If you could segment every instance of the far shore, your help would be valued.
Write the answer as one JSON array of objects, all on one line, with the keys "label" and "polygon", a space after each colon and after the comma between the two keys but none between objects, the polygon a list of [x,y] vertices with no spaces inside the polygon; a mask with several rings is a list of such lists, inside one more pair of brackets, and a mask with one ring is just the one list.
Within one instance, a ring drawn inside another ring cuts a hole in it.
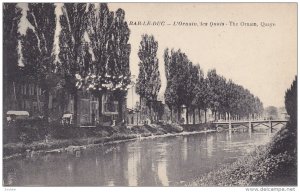
[{"label": "far shore", "polygon": [[[205,128],[197,130],[193,129],[187,129],[182,127],[178,125],[174,125],[170,124],[169,126],[174,130],[166,129],[162,130],[163,126],[153,125],[152,124],[150,133],[131,133],[128,134],[119,132],[112,135],[108,137],[90,137],[82,138],[60,139],[51,139],[46,142],[45,140],[35,141],[29,144],[25,144],[21,142],[15,143],[8,143],[3,146],[4,150],[3,155],[3,160],[8,160],[20,158],[25,157],[29,158],[38,155],[43,155],[51,153],[61,153],[65,152],[72,153],[76,153],[76,151],[84,150],[85,149],[98,147],[100,146],[118,143],[132,141],[148,139],[153,139],[167,137],[188,135],[195,134],[215,132],[215,129],[209,129]],[[136,126],[136,129],[138,129],[145,126]],[[131,129],[128,129],[132,132]],[[164,132],[160,131],[163,130]]]}]

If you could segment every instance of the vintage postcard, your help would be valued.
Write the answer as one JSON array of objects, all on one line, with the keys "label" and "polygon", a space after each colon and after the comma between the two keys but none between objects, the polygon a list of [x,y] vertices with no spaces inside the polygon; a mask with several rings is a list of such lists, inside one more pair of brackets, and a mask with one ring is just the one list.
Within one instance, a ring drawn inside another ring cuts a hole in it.
[{"label": "vintage postcard", "polygon": [[88,3],[20,3],[2,3],[3,42],[2,46],[3,86],[2,140],[3,146],[2,186],[7,191],[14,191],[20,187],[104,187],[108,186],[125,187],[156,187],[160,186],[179,187],[253,187],[245,189],[294,191],[297,185],[297,3]]}]

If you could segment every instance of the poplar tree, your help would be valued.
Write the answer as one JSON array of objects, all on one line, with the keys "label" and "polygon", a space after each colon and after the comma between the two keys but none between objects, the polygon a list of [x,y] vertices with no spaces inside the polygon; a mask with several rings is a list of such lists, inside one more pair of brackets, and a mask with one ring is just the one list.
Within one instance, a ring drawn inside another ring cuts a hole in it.
[{"label": "poplar tree", "polygon": [[214,115],[216,121],[217,118],[217,112],[220,107],[220,99],[222,95],[221,94],[220,85],[219,87],[220,80],[220,76],[217,74],[215,69],[211,69],[213,70],[209,70],[207,74],[207,81],[210,91],[211,95],[212,94],[210,102],[210,108]]},{"label": "poplar tree", "polygon": [[208,102],[209,96],[207,84],[206,80],[205,80],[203,71],[200,67],[199,69],[199,78],[196,83],[195,88],[193,91],[194,97],[193,101],[193,105],[198,109],[198,117],[200,122],[201,120],[201,109],[204,110],[205,114],[205,124],[206,122],[206,113],[208,106]]},{"label": "poplar tree", "polygon": [[188,66],[190,62],[185,54],[181,52],[181,50],[176,51],[172,50],[171,49],[171,54],[172,55],[168,56],[167,50],[165,50],[165,67],[167,79],[167,86],[165,94],[165,100],[168,105],[171,109],[172,112],[173,108],[177,109],[177,120],[179,123],[181,116],[181,108],[183,104],[186,104],[186,90],[189,77],[188,76],[190,75],[188,70]]},{"label": "poplar tree", "polygon": [[74,112],[74,116],[73,116],[75,124],[77,124],[77,115],[78,91],[81,87],[80,83],[82,79],[81,77],[82,71],[82,67],[83,63],[78,61],[82,61],[83,53],[83,47],[87,44],[84,40],[84,36],[86,29],[86,3],[64,3],[62,10],[63,14],[60,16],[61,32],[59,38],[59,45],[60,49],[59,56],[60,63],[59,65],[61,74],[65,81],[64,87],[67,91],[73,95],[74,102],[73,104]]},{"label": "poplar tree", "polygon": [[[41,89],[45,100],[43,109],[44,113],[44,118],[48,123],[49,111],[49,94],[52,87],[56,85],[57,78],[55,78],[54,69],[55,67],[53,62],[54,60],[53,46],[54,44],[54,37],[56,20],[55,13],[55,5],[52,3],[28,3],[27,19],[31,25],[27,30],[22,42],[22,46],[23,60],[25,65],[24,70],[26,75],[29,82],[35,82]],[[38,107],[38,111],[40,108],[39,104],[40,102],[38,87],[36,87],[36,92]]]},{"label": "poplar tree", "polygon": [[127,23],[125,20],[125,11],[122,9],[118,9],[116,12],[112,30],[111,37],[110,55],[109,60],[109,64],[113,64],[109,68],[108,74],[112,77],[111,81],[113,85],[112,91],[114,91],[115,95],[119,102],[119,107],[118,111],[119,111],[120,120],[124,120],[125,118],[123,113],[126,109],[123,104],[124,104],[127,93],[128,86],[131,82],[131,75],[129,63],[129,59],[131,50],[131,45],[127,42],[129,41],[130,31]]},{"label": "poplar tree", "polygon": [[[16,3],[4,3],[3,6],[3,89],[4,87],[3,97],[4,101],[3,110],[6,113],[7,110],[11,108],[18,108],[16,103],[17,99],[17,95],[16,82],[21,80],[22,71],[18,64],[19,55],[18,50],[18,43],[20,39],[20,34],[18,31],[21,15],[22,17],[21,10]],[[12,107],[9,103],[13,103]]]},{"label": "poplar tree", "polygon": [[161,82],[160,75],[158,68],[158,61],[157,56],[158,42],[154,39],[155,38],[151,35],[144,34],[146,35],[142,35],[142,41],[141,39],[138,55],[140,60],[139,65],[139,73],[136,87],[136,91],[140,96],[140,98],[144,98],[145,99],[150,110],[150,115],[152,121],[152,103],[157,100],[157,96],[161,86]]},{"label": "poplar tree", "polygon": [[193,105],[193,101],[195,97],[195,95],[194,93],[196,88],[197,82],[198,82],[200,77],[199,78],[200,69],[199,65],[195,66],[192,62],[189,62],[186,68],[187,69],[186,74],[186,78],[184,89],[185,96],[184,97],[184,102],[186,106],[186,121],[188,125],[189,123],[189,113],[191,108],[193,112],[193,124],[195,124],[195,105]]},{"label": "poplar tree", "polygon": [[90,42],[95,58],[92,67],[89,72],[89,74],[83,77],[85,80],[83,84],[89,90],[99,97],[100,113],[99,113],[101,117],[102,94],[110,92],[119,100],[119,106],[118,110],[120,115],[120,120],[124,120],[123,107],[124,100],[127,93],[128,86],[131,82],[130,77],[131,75],[129,65],[129,58],[131,49],[129,42],[130,31],[125,20],[125,11],[119,8],[114,16],[113,12],[110,12],[106,4],[100,4],[100,9],[96,10],[93,4],[89,6],[88,21],[88,32],[91,43]]},{"label": "poplar tree", "polygon": [[102,98],[103,94],[107,91],[109,81],[109,77],[107,73],[107,65],[109,57],[108,46],[108,42],[110,39],[110,35],[113,23],[113,19],[114,15],[113,12],[110,12],[107,5],[103,3],[99,4],[99,9],[96,9],[96,5],[91,3],[89,6],[87,16],[87,32],[90,40],[89,44],[93,52],[94,56],[94,60],[89,70],[88,74],[82,74],[85,81],[84,83],[86,88],[91,91],[94,95],[98,97],[99,109],[99,118],[103,117],[102,116]]},{"label": "poplar tree", "polygon": [[173,50],[171,50],[171,55],[169,55],[169,50],[167,47],[164,52],[164,58],[165,74],[167,82],[166,89],[164,95],[165,101],[169,108],[171,112],[171,121],[173,121],[173,115],[174,105],[175,107],[178,99],[177,92],[177,88],[176,80],[174,77],[175,73],[175,67],[172,63],[171,60],[173,57]]}]

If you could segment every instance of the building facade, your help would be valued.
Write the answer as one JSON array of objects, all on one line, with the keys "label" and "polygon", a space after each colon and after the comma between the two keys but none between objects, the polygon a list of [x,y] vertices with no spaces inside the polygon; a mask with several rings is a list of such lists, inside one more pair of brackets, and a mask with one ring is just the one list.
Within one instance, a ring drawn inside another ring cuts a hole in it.
[{"label": "building facade", "polygon": [[[78,91],[77,110],[77,125],[83,126],[98,125],[96,124],[110,125],[114,122],[116,123],[121,122],[125,122],[126,108],[126,97],[119,97],[113,92],[106,92],[102,95],[101,104],[99,106],[99,99],[90,92],[88,91]],[[37,117],[42,118],[44,114],[44,108],[46,100],[41,88],[36,83],[21,83],[5,88],[8,90],[8,94],[7,98],[4,98],[4,115],[9,111],[29,111],[30,117],[35,118]],[[49,117],[49,121],[61,121],[64,114],[74,114],[74,97],[65,91],[59,90],[61,91],[54,91],[49,94],[49,101],[48,105]]]}]

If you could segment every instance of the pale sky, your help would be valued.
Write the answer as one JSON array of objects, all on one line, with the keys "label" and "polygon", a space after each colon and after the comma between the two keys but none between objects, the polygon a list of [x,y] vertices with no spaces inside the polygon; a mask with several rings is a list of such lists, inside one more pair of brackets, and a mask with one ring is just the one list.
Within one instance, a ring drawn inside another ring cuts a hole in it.
[{"label": "pale sky", "polygon": [[[160,92],[160,98],[162,98],[165,88],[165,79],[163,53],[165,48],[173,49],[180,49],[185,52],[191,61],[195,64],[199,64],[205,73],[210,69],[215,68],[219,74],[250,90],[253,94],[259,97],[264,104],[265,107],[271,105],[278,107],[284,106],[284,97],[286,89],[289,88],[297,72],[297,3],[291,3],[176,3],[108,3],[109,7],[111,11],[115,11],[119,8],[125,9],[125,18],[127,22],[146,21],[154,22],[159,21],[163,21],[171,25],[161,26],[139,26],[129,25],[131,32],[129,43],[131,44],[130,67],[133,75],[138,76],[138,65],[139,59],[137,55],[142,33],[152,34],[158,42],[159,47],[158,52],[159,66],[162,82],[162,88]],[[173,22],[194,22],[198,23],[223,22],[225,26],[218,27],[173,26]],[[129,90],[128,97],[128,108],[138,100],[138,96]],[[255,22],[259,25],[256,27],[250,27],[240,26],[242,22]],[[274,27],[261,27],[260,22],[275,23]],[[237,22],[239,26],[230,26],[229,21]]]}]

